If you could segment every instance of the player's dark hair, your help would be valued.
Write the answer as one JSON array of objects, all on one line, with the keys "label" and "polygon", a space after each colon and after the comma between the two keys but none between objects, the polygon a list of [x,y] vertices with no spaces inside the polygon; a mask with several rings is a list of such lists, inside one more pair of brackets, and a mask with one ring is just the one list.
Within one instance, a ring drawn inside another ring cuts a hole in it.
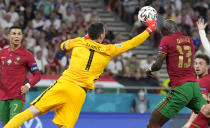
[{"label": "player's dark hair", "polygon": [[22,32],[23,30],[21,27],[17,26],[13,26],[9,28],[9,32],[13,29],[20,29]]},{"label": "player's dark hair", "polygon": [[93,23],[95,24],[91,24],[88,28],[88,34],[90,39],[93,40],[97,39],[101,36],[100,35],[104,33],[104,27],[103,23]]},{"label": "player's dark hair", "polygon": [[205,54],[197,54],[195,57],[195,59],[198,58],[202,59],[206,61],[206,62],[208,66],[210,62],[210,58]]},{"label": "player's dark hair", "polygon": [[168,19],[166,20],[165,20],[161,29],[161,33],[165,36],[165,35],[169,35],[175,32],[179,31],[178,26],[175,21],[171,20],[172,19]]}]

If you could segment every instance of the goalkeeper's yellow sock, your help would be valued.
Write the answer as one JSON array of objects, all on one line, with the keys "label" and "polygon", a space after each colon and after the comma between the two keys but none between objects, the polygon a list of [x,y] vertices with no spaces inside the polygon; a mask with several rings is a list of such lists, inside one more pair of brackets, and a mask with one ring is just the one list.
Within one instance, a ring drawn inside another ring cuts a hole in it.
[{"label": "goalkeeper's yellow sock", "polygon": [[19,128],[24,122],[33,118],[32,112],[28,109],[26,109],[26,110],[18,114],[11,119],[4,127],[5,128]]}]

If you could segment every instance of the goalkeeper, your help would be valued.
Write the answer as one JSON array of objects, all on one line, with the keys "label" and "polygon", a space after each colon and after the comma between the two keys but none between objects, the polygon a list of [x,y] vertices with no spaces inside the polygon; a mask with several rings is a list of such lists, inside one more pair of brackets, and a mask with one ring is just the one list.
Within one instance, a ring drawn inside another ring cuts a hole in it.
[{"label": "goalkeeper", "polygon": [[145,41],[156,28],[157,24],[155,20],[147,20],[147,27],[145,31],[130,40],[118,44],[102,45],[105,35],[105,31],[103,23],[95,23],[90,25],[88,29],[88,33],[89,39],[80,37],[62,42],[61,46],[61,50],[66,51],[72,51],[72,54],[69,69],[65,70],[61,77],[50,87],[43,92],[39,97],[32,102],[30,107],[23,112],[17,115],[6,124],[5,128],[17,128],[27,120],[31,119],[38,115],[42,115],[54,109],[55,111],[55,116],[53,122],[58,125],[59,128],[73,128],[79,116],[80,111],[82,107],[86,97],[86,93],[90,90],[94,89],[94,83],[99,77],[108,63],[113,57],[118,55],[131,49],[136,47]]}]

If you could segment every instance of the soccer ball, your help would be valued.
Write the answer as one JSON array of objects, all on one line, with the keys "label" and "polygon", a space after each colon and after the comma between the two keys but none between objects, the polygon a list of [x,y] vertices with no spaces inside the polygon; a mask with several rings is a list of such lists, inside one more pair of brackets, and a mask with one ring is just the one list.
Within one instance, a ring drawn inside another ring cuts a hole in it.
[{"label": "soccer ball", "polygon": [[147,19],[151,19],[149,20],[153,19],[157,20],[158,15],[157,12],[153,7],[149,6],[145,6],[141,8],[138,13],[138,19],[141,23],[145,24]]}]

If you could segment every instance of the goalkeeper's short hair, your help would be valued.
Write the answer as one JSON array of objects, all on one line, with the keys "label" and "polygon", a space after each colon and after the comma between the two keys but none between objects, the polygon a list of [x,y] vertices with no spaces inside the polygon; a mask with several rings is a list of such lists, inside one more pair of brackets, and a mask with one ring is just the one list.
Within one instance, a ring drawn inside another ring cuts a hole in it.
[{"label": "goalkeeper's short hair", "polygon": [[97,39],[101,36],[100,35],[104,33],[104,24],[102,23],[93,23],[95,24],[91,24],[88,28],[88,34],[90,39],[93,40]]}]

